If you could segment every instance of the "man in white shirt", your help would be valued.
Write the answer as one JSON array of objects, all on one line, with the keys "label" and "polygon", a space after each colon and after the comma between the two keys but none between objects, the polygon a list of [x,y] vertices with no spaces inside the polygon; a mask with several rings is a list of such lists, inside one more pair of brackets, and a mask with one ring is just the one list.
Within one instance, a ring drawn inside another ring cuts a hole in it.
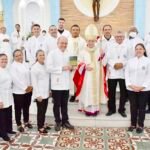
[{"label": "man in white shirt", "polygon": [[101,97],[101,102],[102,104],[106,104],[108,99],[107,87],[105,83],[107,81],[104,81],[106,74],[104,70],[107,68],[103,67],[102,62],[104,56],[107,52],[107,45],[108,47],[111,43],[115,42],[115,39],[113,35],[112,34],[112,26],[109,24],[105,24],[102,29],[102,33],[103,33],[102,37],[99,38],[97,43],[98,43],[97,45],[100,50],[100,72],[101,76],[99,77],[102,79],[100,79],[102,87],[100,90],[102,91],[100,91],[101,95],[100,93]]},{"label": "man in white shirt", "polygon": [[[70,72],[72,69],[72,68],[69,64],[69,54],[66,50],[68,42],[67,38],[63,36],[62,36],[58,38],[58,44],[57,42],[58,48],[55,50],[50,52],[50,53],[47,58],[47,69],[51,74],[51,84],[52,96],[54,100],[54,104],[53,109],[56,125],[55,123],[55,130],[58,131],[61,129],[61,126],[70,129],[74,129],[74,126],[71,125],[68,120],[69,120],[68,115],[68,105],[69,91],[70,79],[69,81],[70,76]],[[60,114],[60,109],[61,111],[61,115]],[[60,117],[61,116],[62,116],[62,118]]]},{"label": "man in white shirt", "polygon": [[124,43],[124,34],[122,31],[118,31],[115,36],[115,42],[109,45],[105,58],[106,63],[107,67],[108,88],[108,98],[109,96],[108,105],[108,112],[105,116],[109,116],[115,113],[116,113],[116,91],[117,83],[119,83],[120,91],[120,102],[118,110],[122,117],[127,117],[126,113],[125,112],[125,104],[127,96],[126,92],[125,79],[125,75],[124,71],[127,60],[127,47]]},{"label": "man in white shirt", "polygon": [[20,24],[16,24],[15,26],[15,30],[11,35],[11,42],[13,51],[17,49],[22,49],[23,47],[24,42],[23,44],[24,41],[23,40],[23,36],[22,36]]},{"label": "man in white shirt", "polygon": [[63,18],[59,18],[58,21],[58,36],[65,36],[67,38],[72,35],[70,33],[69,31],[65,29],[65,19]]},{"label": "man in white shirt", "polygon": [[[68,39],[68,44],[67,49],[71,56],[77,59],[75,60],[76,62],[77,63],[78,56],[81,51],[84,50],[85,46],[86,46],[86,42],[80,35],[80,28],[77,24],[73,24],[75,25],[72,25],[71,30],[71,35]],[[71,72],[70,87],[71,85],[70,90],[70,96],[71,94],[70,102],[74,102],[75,100],[75,86],[73,80],[74,75],[75,71],[74,70]],[[76,65],[73,67],[77,67],[77,64]]]},{"label": "man in white shirt", "polygon": [[29,61],[30,65],[33,65],[35,63],[36,59],[36,52],[41,49],[42,50],[45,52],[45,56],[47,56],[48,53],[46,48],[45,39],[41,34],[40,36],[41,29],[39,24],[35,24],[32,26],[32,30],[33,36],[29,38],[26,44],[26,57],[28,58],[25,58]]},{"label": "man in white shirt", "polygon": [[53,50],[57,49],[57,41],[58,37],[57,28],[55,25],[51,25],[49,28],[49,30],[48,34],[46,38],[46,46],[48,50],[48,53]]},{"label": "man in white shirt", "polygon": [[144,43],[143,39],[139,36],[138,31],[138,29],[137,28],[133,26],[133,27],[130,28],[128,34],[128,38],[126,39],[126,43],[128,46],[128,56],[129,58],[133,58],[135,55],[135,46],[139,43],[143,43],[144,45]]}]

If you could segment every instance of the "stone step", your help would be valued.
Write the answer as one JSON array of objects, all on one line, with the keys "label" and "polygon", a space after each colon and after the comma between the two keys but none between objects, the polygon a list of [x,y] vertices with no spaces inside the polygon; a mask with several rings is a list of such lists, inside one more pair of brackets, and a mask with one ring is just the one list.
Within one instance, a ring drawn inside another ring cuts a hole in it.
[{"label": "stone step", "polygon": [[[107,112],[108,111],[107,106],[106,104],[101,105],[101,108],[100,113],[98,116],[94,117],[90,117],[84,116],[86,115],[82,113],[77,111],[78,109],[78,104],[76,103],[69,103],[68,106],[68,110],[69,118],[70,122],[76,126],[86,126],[103,127],[128,127],[130,124],[130,115],[129,104],[127,101],[126,106],[126,110],[127,116],[128,117],[124,118],[119,114],[118,113],[114,114],[111,116],[105,116],[105,115]],[[50,118],[51,122],[54,122],[53,111],[53,105],[51,101],[50,99],[47,111],[47,117]],[[33,102],[31,105],[30,110],[30,114],[35,115],[36,115],[37,110],[36,105],[37,104]],[[150,114],[146,114],[145,126],[150,126]],[[118,101],[116,106],[118,107]],[[35,117],[36,119],[36,116]]]}]

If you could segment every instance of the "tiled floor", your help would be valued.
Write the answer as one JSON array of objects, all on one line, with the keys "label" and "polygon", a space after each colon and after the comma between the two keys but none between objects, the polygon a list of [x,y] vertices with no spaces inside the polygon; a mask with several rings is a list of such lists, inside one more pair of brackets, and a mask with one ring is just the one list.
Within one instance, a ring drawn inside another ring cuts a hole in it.
[{"label": "tiled floor", "polygon": [[150,128],[145,128],[144,133],[138,135],[135,131],[132,133],[127,132],[127,128],[102,128],[94,127],[96,128],[88,127],[76,127],[75,130],[71,131],[66,129],[61,130],[61,132],[55,132],[53,126],[52,129],[48,131],[50,132],[48,134],[42,135],[38,134],[36,127],[34,126],[35,127],[31,130],[26,129],[25,133],[23,134],[18,133],[14,136],[12,136],[13,140],[13,142],[11,143],[5,142],[0,139],[0,149],[3,150],[150,150]]}]

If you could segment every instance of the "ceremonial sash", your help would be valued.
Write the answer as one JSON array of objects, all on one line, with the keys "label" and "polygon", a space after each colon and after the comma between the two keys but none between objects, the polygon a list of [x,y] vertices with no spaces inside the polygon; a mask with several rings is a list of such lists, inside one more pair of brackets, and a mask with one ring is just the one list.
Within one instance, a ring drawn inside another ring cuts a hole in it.
[{"label": "ceremonial sash", "polygon": [[77,90],[76,91],[76,95],[77,97],[80,93],[83,83],[85,75],[86,68],[85,70],[86,65],[84,63],[80,63],[77,68],[74,75],[73,80]]}]

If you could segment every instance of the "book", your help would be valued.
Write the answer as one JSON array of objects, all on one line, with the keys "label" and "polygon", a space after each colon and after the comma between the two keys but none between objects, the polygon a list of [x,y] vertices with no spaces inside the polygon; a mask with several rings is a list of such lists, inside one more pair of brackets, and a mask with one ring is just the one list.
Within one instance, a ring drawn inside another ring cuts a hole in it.
[{"label": "book", "polygon": [[72,66],[77,66],[77,56],[70,56],[69,60],[69,64]]}]

